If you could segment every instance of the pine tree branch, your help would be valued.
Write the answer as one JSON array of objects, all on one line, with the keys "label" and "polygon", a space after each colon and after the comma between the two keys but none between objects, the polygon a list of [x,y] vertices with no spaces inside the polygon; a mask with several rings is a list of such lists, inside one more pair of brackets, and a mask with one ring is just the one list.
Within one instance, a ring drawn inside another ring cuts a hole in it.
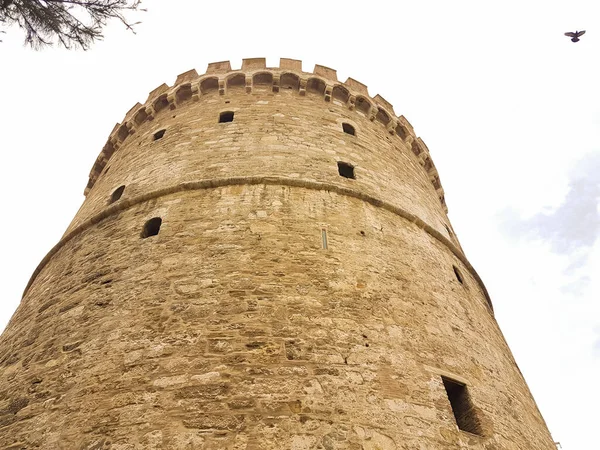
[{"label": "pine tree branch", "polygon": [[87,50],[92,43],[103,38],[102,31],[110,19],[115,19],[119,21],[130,31],[134,32],[134,26],[140,22],[133,23],[129,22],[125,14],[132,11],[146,11],[140,8],[141,0],[0,0],[0,25],[9,26],[17,26],[25,32],[25,44],[35,48],[41,48],[57,43],[66,48],[80,48]]}]

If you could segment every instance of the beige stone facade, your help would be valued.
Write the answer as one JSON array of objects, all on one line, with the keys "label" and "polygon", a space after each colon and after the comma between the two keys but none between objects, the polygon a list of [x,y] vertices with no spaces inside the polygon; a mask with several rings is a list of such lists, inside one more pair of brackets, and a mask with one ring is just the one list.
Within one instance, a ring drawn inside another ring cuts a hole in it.
[{"label": "beige stone facade", "polygon": [[391,105],[380,96],[370,97],[365,86],[354,80],[338,82],[334,70],[318,65],[313,73],[302,72],[300,61],[282,59],[279,68],[265,68],[265,60],[246,59],[241,70],[231,70],[228,62],[211,64],[204,76],[191,71],[179,76],[173,88],[164,85],[152,92],[144,105],[137,104],[114,130],[92,169],[84,203],[63,237],[36,269],[17,311],[0,339],[0,449],[327,449],[528,449],[553,450],[553,441],[499,329],[485,287],[465,257],[448,220],[442,187],[428,150],[405,118],[396,116]]}]

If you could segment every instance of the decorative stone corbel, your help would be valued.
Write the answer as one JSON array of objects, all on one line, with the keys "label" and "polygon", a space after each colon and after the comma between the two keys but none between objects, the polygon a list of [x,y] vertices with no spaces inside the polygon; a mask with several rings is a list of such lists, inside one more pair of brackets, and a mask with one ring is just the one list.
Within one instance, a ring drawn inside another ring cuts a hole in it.
[{"label": "decorative stone corbel", "polygon": [[354,110],[356,106],[356,96],[355,96],[351,94],[349,95],[348,106],[350,110]]},{"label": "decorative stone corbel", "polygon": [[324,99],[326,102],[330,102],[332,98],[333,85],[326,85],[324,97]]},{"label": "decorative stone corbel", "polygon": [[303,78],[300,78],[299,93],[300,96],[304,96],[306,95],[307,79]]}]

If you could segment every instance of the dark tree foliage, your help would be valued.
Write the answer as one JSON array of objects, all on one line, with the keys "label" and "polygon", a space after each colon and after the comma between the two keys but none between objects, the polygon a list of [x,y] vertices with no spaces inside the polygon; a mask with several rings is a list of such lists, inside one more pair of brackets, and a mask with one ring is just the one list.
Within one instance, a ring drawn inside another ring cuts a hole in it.
[{"label": "dark tree foliage", "polygon": [[88,49],[93,42],[103,38],[102,29],[111,18],[119,21],[128,29],[132,31],[135,23],[129,23],[125,16],[126,12],[140,10],[141,0],[0,0],[0,25],[9,26],[17,25],[25,32],[25,44],[35,48],[42,48],[57,43],[67,48],[77,48]]}]

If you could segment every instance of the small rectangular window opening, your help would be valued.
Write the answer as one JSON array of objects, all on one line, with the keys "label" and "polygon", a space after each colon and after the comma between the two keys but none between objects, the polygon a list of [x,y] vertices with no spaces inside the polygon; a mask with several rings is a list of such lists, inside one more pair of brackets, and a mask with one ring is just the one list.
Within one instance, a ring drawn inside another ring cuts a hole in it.
[{"label": "small rectangular window opening", "polygon": [[219,118],[219,123],[222,123],[233,122],[234,116],[234,112],[230,111],[225,111],[227,112],[221,112]]},{"label": "small rectangular window opening", "polygon": [[457,424],[458,429],[478,435],[482,435],[481,425],[467,389],[466,385],[442,376],[443,383]]},{"label": "small rectangular window opening", "polygon": [[337,163],[338,167],[338,172],[340,176],[351,179],[355,179],[354,167],[350,164],[341,161]]},{"label": "small rectangular window opening", "polygon": [[323,249],[328,249],[327,234],[326,228],[321,230],[322,240],[322,245]]},{"label": "small rectangular window opening", "polygon": [[342,123],[342,127],[344,132],[351,135],[355,136],[356,132],[355,133],[355,129],[351,124],[347,123]]},{"label": "small rectangular window opening", "polygon": [[165,135],[166,129],[162,129],[154,133],[153,138],[154,141],[161,139]]},{"label": "small rectangular window opening", "polygon": [[159,217],[154,217],[145,223],[141,233],[141,237],[145,239],[146,238],[157,235],[159,233],[162,222],[162,219]]}]

